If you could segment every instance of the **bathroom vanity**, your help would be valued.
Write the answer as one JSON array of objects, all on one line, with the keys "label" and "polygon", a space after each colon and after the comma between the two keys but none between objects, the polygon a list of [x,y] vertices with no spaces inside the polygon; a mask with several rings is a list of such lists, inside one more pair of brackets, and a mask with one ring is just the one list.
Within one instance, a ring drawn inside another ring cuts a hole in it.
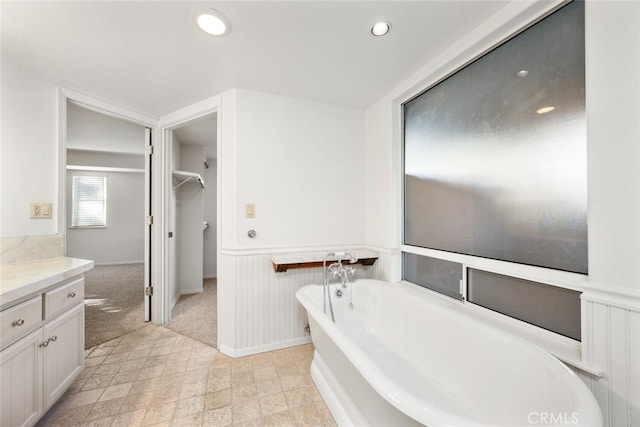
[{"label": "bathroom vanity", "polygon": [[84,272],[93,268],[93,261],[64,257],[55,257],[0,265],[0,375],[1,391],[0,426],[30,426],[36,423],[66,390],[80,373],[84,366]]}]

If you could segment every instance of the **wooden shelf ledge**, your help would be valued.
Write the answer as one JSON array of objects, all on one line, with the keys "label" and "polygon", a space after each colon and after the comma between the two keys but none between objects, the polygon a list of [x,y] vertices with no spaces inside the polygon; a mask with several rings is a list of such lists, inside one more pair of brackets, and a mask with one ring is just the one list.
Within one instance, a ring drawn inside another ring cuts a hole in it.
[{"label": "wooden shelf ledge", "polygon": [[[275,273],[287,272],[290,269],[313,268],[323,267],[323,262],[328,252],[305,252],[281,254],[272,256],[272,262]],[[379,254],[374,251],[366,249],[355,249],[351,250],[341,251],[350,253],[358,259],[357,264],[366,266],[373,265],[378,258]],[[336,257],[327,259],[327,265],[337,260]],[[349,264],[347,260],[344,264]]]}]

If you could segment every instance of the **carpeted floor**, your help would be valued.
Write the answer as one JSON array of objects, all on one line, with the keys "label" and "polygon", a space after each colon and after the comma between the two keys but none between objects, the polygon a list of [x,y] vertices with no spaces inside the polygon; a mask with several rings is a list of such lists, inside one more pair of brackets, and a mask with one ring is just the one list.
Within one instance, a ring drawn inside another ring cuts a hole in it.
[{"label": "carpeted floor", "polygon": [[203,287],[204,291],[200,293],[181,296],[173,310],[169,328],[174,331],[207,344],[213,347],[217,347],[217,283],[215,278],[210,279],[204,279]]},{"label": "carpeted floor", "polygon": [[144,317],[144,264],[128,264],[127,265],[97,266],[85,273],[85,345],[87,349],[121,336],[145,326]]}]

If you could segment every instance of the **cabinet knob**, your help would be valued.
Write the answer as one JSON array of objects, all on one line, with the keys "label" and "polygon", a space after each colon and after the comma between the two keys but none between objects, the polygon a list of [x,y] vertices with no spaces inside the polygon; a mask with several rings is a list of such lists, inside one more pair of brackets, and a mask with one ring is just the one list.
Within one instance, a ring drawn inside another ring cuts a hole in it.
[{"label": "cabinet knob", "polygon": [[12,322],[12,327],[21,326],[23,326],[24,322],[24,319],[19,319],[17,320]]},{"label": "cabinet knob", "polygon": [[50,341],[55,342],[57,340],[57,336],[53,336],[49,338]]},{"label": "cabinet knob", "polygon": [[76,295],[76,293],[75,292],[72,292],[67,295],[69,299],[70,298],[74,298]]},{"label": "cabinet knob", "polygon": [[49,344],[49,340],[45,341],[40,344],[39,343],[39,347],[44,348],[42,347],[47,347]]}]

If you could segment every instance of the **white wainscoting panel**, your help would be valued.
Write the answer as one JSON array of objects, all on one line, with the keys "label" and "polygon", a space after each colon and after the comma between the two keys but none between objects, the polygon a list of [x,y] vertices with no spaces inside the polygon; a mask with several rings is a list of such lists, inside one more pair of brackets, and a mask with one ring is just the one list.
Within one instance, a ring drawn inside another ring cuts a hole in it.
[{"label": "white wainscoting panel", "polygon": [[620,297],[606,301],[601,292],[597,294],[587,291],[582,295],[586,329],[583,333],[583,362],[598,367],[605,373],[601,379],[585,375],[581,375],[596,397],[602,410],[604,426],[615,427],[623,427],[640,426],[640,305],[634,308],[635,297],[631,296],[624,305],[619,304]]},{"label": "white wainscoting panel", "polygon": [[379,257],[375,264],[371,268],[371,277],[369,278],[393,282],[401,281],[402,276],[401,255],[400,250],[395,251],[377,247],[373,249],[379,253]]},{"label": "white wainscoting panel", "polygon": [[[322,268],[291,269],[280,274],[274,271],[269,253],[236,253],[224,252],[219,256],[218,275],[218,348],[225,354],[236,357],[302,344],[310,342],[310,335],[305,331],[306,319],[306,312],[296,299],[295,294],[298,289],[307,284],[321,284],[323,280]],[[374,266],[356,266],[356,278],[372,278]]]}]

